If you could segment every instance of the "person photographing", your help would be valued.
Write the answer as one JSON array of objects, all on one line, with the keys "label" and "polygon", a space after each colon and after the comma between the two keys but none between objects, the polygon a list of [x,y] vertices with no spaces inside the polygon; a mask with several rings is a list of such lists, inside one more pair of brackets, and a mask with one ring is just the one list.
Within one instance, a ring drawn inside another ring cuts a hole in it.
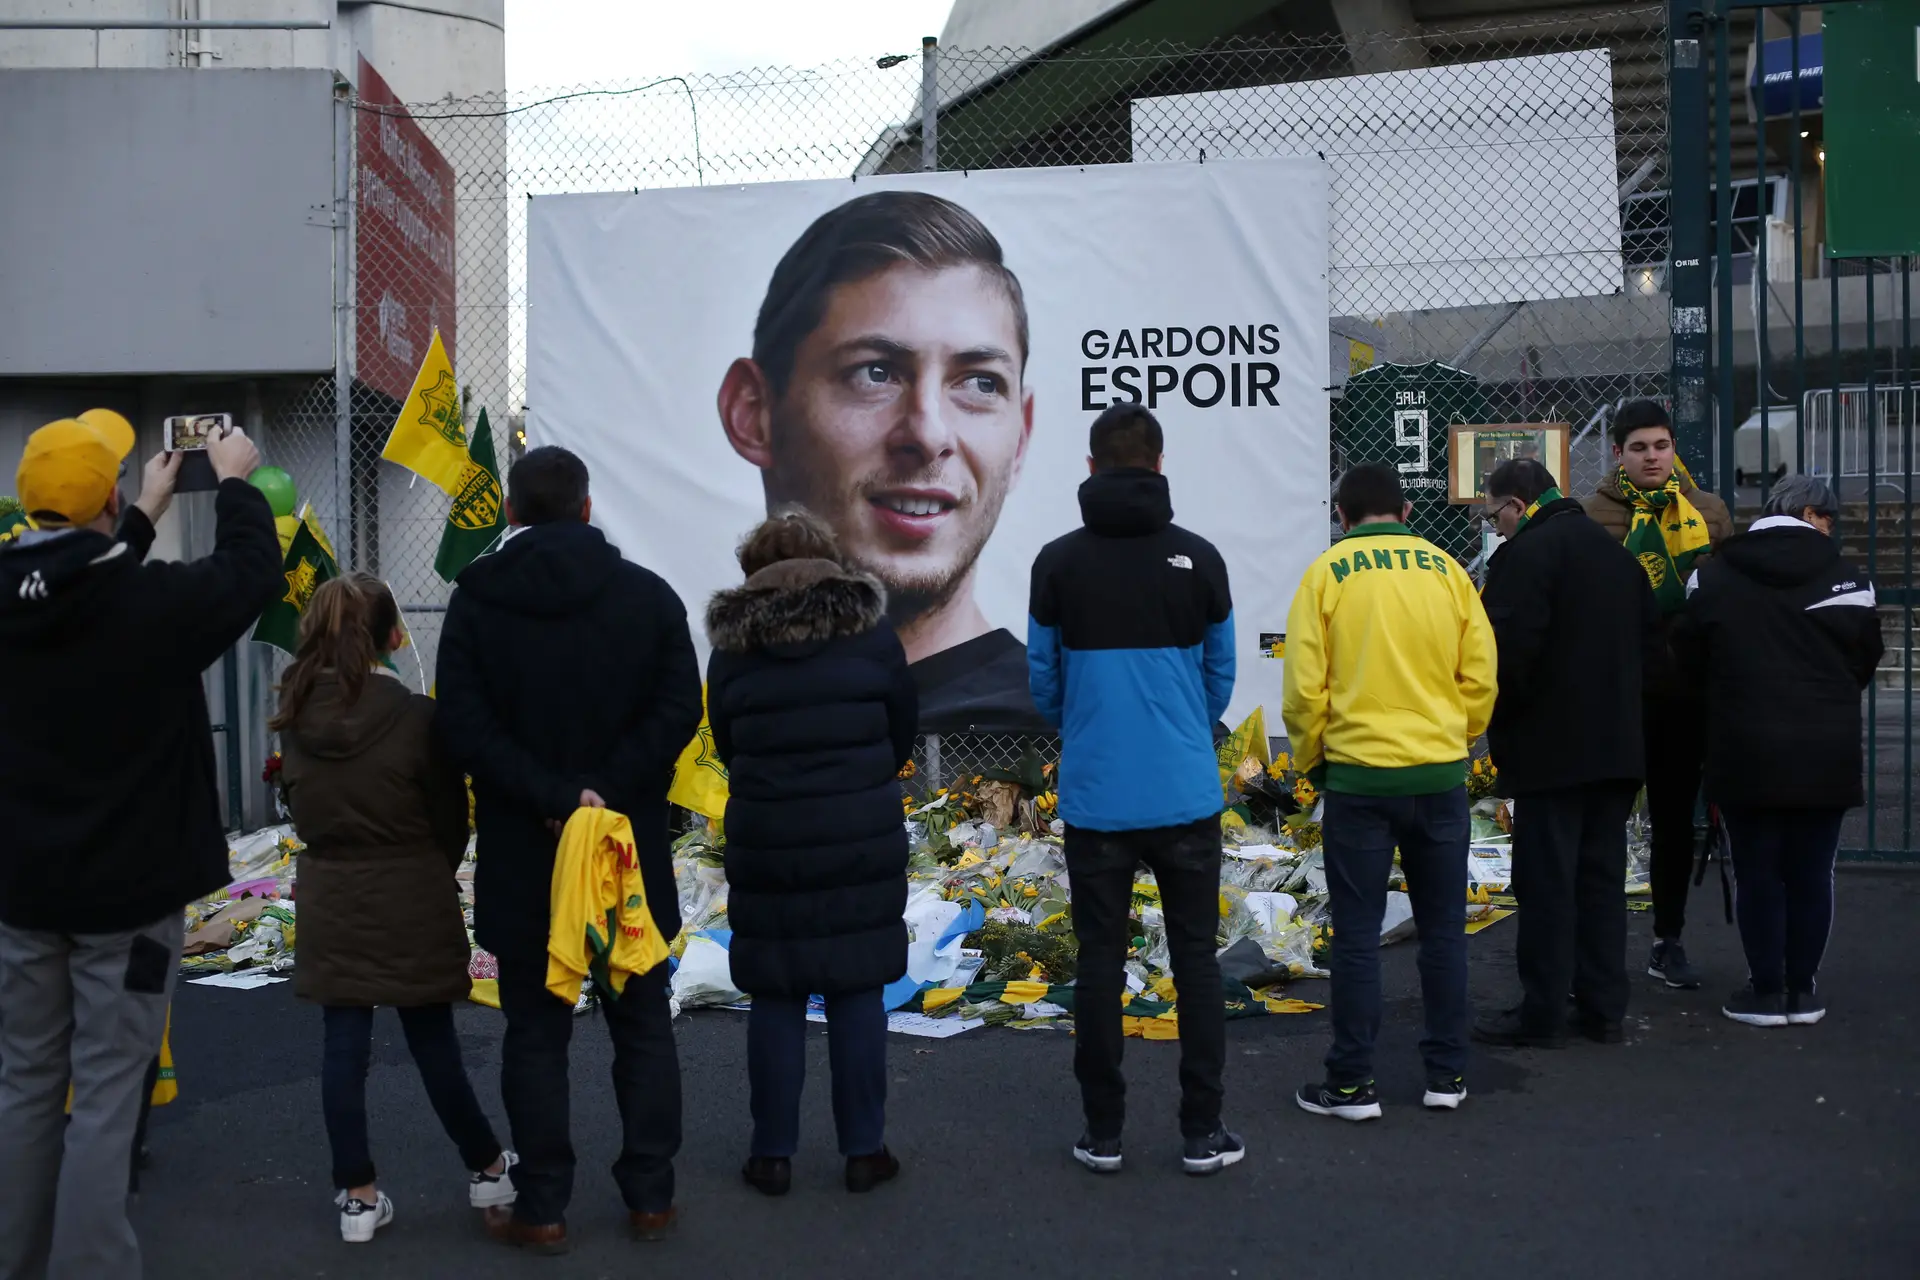
[{"label": "person photographing", "polygon": [[[128,1164],[150,1067],[160,1047],[183,939],[185,906],[228,883],[227,853],[202,672],[242,637],[282,584],[277,536],[267,500],[244,479],[260,463],[256,447],[238,429],[212,438],[206,452],[218,482],[213,551],[193,563],[145,563],[153,527],[170,504],[180,456],[161,455],[146,465],[146,488],[133,511],[118,488],[136,433],[120,414],[98,409],[42,426],[28,439],[17,474],[18,494],[35,526],[0,551],[0,718],[21,731],[0,735],[0,822],[11,835],[0,855],[0,1224],[0,1276],[131,1276],[141,1273],[140,1248],[127,1215]],[[71,1081],[72,1122],[61,1123]]]},{"label": "person photographing", "polygon": [[1654,400],[1629,402],[1617,412],[1611,429],[1615,469],[1582,503],[1583,509],[1633,555],[1648,577],[1660,618],[1661,638],[1643,684],[1646,789],[1651,841],[1649,873],[1656,939],[1646,971],[1675,989],[1696,989],[1701,982],[1681,943],[1695,846],[1695,820],[1705,749],[1705,706],[1700,688],[1682,677],[1671,661],[1666,638],[1686,599],[1686,580],[1732,532],[1732,519],[1722,500],[1698,488],[1680,460],[1668,413]]}]

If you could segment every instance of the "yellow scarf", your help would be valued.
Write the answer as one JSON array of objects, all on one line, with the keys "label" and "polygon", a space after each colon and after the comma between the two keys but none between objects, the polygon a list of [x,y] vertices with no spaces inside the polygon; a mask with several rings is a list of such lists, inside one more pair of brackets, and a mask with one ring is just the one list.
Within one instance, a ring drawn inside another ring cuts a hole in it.
[{"label": "yellow scarf", "polygon": [[1624,545],[1641,562],[1663,613],[1674,613],[1685,604],[1685,584],[1699,555],[1711,548],[1707,520],[1684,495],[1684,489],[1694,487],[1684,464],[1676,461],[1676,472],[1657,490],[1642,490],[1628,478],[1624,466],[1616,473],[1617,490],[1630,506],[1631,521]]}]

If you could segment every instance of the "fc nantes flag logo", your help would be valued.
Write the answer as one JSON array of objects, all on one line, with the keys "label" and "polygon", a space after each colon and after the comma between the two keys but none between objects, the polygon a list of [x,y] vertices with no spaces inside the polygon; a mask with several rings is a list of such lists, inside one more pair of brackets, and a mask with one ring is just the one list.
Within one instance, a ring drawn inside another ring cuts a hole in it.
[{"label": "fc nantes flag logo", "polygon": [[676,764],[668,798],[670,802],[710,818],[724,819],[729,792],[728,770],[718,757],[705,708],[706,691],[703,686],[703,715],[695,737],[683,750]]},{"label": "fc nantes flag logo", "polygon": [[437,328],[411,391],[399,414],[381,457],[409,469],[457,499],[461,494],[469,461],[460,390]]},{"label": "fc nantes flag logo", "polygon": [[301,522],[290,543],[282,567],[283,591],[262,614],[252,637],[257,641],[272,645],[290,654],[297,652],[300,621],[319,585],[339,575],[336,562],[319,534],[316,523],[309,519]]},{"label": "fc nantes flag logo", "polygon": [[487,414],[483,408],[473,429],[469,455],[458,490],[454,493],[435,563],[436,572],[447,581],[454,581],[466,565],[489,549],[506,527],[500,480]]}]

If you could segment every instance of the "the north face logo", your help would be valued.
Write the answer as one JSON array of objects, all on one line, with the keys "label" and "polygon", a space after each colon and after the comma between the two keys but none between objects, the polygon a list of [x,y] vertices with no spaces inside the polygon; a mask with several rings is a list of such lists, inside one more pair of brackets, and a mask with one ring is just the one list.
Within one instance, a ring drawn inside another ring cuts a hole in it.
[{"label": "the north face logo", "polygon": [[49,590],[39,570],[33,570],[21,583],[18,590],[19,599],[41,601],[48,599]]},{"label": "the north face logo", "polygon": [[1168,557],[1168,564],[1177,569],[1189,570],[1193,569],[1193,562],[1189,557],[1183,554]]}]

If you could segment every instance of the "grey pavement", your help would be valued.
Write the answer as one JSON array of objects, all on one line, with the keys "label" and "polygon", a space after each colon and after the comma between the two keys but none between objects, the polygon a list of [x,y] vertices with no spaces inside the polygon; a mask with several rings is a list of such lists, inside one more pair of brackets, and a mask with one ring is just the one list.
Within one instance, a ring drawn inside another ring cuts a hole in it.
[{"label": "grey pavement", "polygon": [[[1249,1143],[1248,1161],[1211,1180],[1179,1174],[1174,1044],[1128,1042],[1133,1108],[1124,1174],[1099,1180],[1072,1163],[1067,1148],[1080,1129],[1066,1033],[988,1029],[937,1042],[891,1036],[890,1143],[906,1164],[902,1180],[861,1198],[841,1190],[827,1104],[824,1035],[813,1032],[803,1145],[790,1198],[768,1202],[738,1180],[748,1129],[742,1015],[698,1012],[677,1021],[687,1098],[678,1237],[660,1246],[629,1243],[609,1173],[616,1142],[604,1026],[588,1018],[576,1023],[573,1113],[581,1163],[567,1258],[526,1258],[486,1241],[465,1202],[463,1171],[432,1117],[391,1015],[381,1016],[370,1096],[376,1155],[399,1216],[371,1246],[338,1241],[318,1097],[320,1017],[281,986],[248,993],[182,986],[173,1021],[183,1098],[155,1115],[153,1167],[135,1212],[151,1277],[694,1277],[1141,1276],[1914,1276],[1920,1251],[1920,1040],[1913,970],[1920,961],[1920,871],[1843,871],[1837,933],[1822,980],[1833,1012],[1819,1026],[1760,1032],[1722,1019],[1717,1002],[1745,973],[1712,885],[1697,897],[1688,942],[1710,985],[1697,993],[1670,993],[1637,976],[1627,1045],[1474,1054],[1468,1103],[1457,1115],[1422,1112],[1414,947],[1383,952],[1388,1007],[1377,1067],[1387,1115],[1355,1126],[1299,1112],[1290,1091],[1316,1073],[1328,1030],[1324,1012],[1230,1023],[1227,1114]],[[1473,938],[1474,993],[1484,1008],[1512,995],[1513,920]],[[477,1088],[497,1118],[499,1014],[475,1005],[459,1021]],[[1650,917],[1634,915],[1631,958],[1644,959]],[[1293,994],[1323,999],[1324,983],[1301,981]]]}]

